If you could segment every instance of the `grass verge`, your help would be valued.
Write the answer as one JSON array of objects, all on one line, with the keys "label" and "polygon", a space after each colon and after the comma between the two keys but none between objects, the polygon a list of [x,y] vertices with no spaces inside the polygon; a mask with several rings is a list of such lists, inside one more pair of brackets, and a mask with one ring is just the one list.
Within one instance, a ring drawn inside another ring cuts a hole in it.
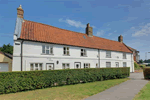
[{"label": "grass verge", "polygon": [[16,93],[6,94],[0,95],[0,100],[82,100],[80,99],[86,98],[93,95],[103,91],[111,87],[126,81],[130,79],[127,78],[123,78],[125,79],[115,79],[111,80],[101,81],[94,82],[81,84],[71,85],[66,86],[56,87],[41,89],[30,91]]},{"label": "grass verge", "polygon": [[133,100],[150,100],[150,82],[148,82],[142,89],[134,98]]}]

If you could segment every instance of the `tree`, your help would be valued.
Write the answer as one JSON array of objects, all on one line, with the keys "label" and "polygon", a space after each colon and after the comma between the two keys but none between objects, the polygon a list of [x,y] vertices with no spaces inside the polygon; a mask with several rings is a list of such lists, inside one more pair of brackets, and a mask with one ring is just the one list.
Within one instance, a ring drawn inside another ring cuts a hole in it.
[{"label": "tree", "polygon": [[139,59],[139,63],[143,63],[143,62],[142,58],[140,61]]},{"label": "tree", "polygon": [[5,53],[13,54],[13,46],[12,46],[9,44],[5,45],[5,44],[0,48],[0,52],[1,51]]}]

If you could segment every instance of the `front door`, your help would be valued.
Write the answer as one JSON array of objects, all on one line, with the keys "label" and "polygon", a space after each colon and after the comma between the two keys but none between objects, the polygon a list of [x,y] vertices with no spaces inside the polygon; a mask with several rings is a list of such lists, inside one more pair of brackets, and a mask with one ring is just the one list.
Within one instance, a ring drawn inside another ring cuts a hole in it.
[{"label": "front door", "polygon": [[46,64],[47,70],[54,70],[54,64],[52,63],[48,64]]},{"label": "front door", "polygon": [[80,69],[81,67],[81,63],[79,62],[75,62],[75,69]]},{"label": "front door", "polygon": [[119,62],[116,62],[116,67],[119,67]]}]

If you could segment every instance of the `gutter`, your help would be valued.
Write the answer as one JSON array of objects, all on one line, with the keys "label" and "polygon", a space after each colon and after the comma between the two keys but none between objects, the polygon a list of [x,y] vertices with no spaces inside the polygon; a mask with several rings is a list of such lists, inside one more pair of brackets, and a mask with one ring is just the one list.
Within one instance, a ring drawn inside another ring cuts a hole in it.
[{"label": "gutter", "polygon": [[100,53],[98,48],[98,57],[99,69],[100,67]]},{"label": "gutter", "polygon": [[22,59],[23,53],[23,44],[24,40],[22,40],[21,45],[21,72],[23,70],[22,67],[23,63]]}]

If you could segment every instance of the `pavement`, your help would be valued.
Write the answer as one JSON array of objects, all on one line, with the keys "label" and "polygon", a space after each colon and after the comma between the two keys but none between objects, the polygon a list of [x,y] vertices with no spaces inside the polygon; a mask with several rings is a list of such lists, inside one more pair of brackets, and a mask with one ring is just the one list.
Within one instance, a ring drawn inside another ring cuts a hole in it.
[{"label": "pavement", "polygon": [[141,73],[130,73],[130,80],[127,81],[115,86],[108,89],[95,95],[89,97],[83,100],[132,100],[139,91],[140,93],[140,91],[148,82],[148,80],[144,80],[143,72],[139,72]]}]

